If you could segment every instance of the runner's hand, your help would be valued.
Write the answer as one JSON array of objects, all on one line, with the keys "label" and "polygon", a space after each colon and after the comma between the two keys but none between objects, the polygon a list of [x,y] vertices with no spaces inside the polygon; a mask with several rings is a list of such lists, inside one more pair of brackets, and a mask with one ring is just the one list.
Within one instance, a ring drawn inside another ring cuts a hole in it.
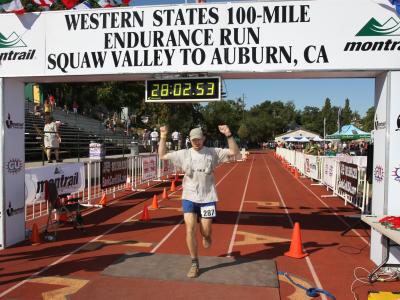
[{"label": "runner's hand", "polygon": [[227,137],[231,136],[231,132],[228,126],[226,125],[219,125],[218,127],[219,131]]},{"label": "runner's hand", "polygon": [[166,138],[168,133],[168,127],[166,126],[161,126],[160,129],[160,135],[162,138]]}]

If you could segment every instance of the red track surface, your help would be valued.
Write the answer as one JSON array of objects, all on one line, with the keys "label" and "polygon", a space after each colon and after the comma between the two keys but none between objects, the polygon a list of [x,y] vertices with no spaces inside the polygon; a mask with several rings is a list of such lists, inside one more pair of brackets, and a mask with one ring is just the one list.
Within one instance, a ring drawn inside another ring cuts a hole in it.
[{"label": "red track surface", "polygon": [[[220,201],[218,205],[218,218],[213,227],[213,246],[207,250],[200,248],[200,256],[230,256],[257,259],[274,259],[279,270],[292,274],[294,280],[308,287],[317,287],[328,291],[338,299],[354,299],[350,290],[354,277],[353,272],[356,267],[363,267],[370,270],[375,266],[369,259],[369,232],[361,226],[341,237],[341,233],[356,221],[345,217],[359,212],[335,197],[322,199],[319,196],[327,193],[324,187],[312,186],[309,179],[295,179],[271,154],[252,154],[246,162],[223,165],[216,170],[216,179]],[[180,208],[179,191],[169,196],[173,198],[160,202],[161,209],[149,211],[153,222],[147,223],[136,222],[129,219],[139,219],[145,203],[151,205],[153,194],[158,193],[160,198],[164,185],[159,187],[115,202],[108,207],[84,216],[86,234],[68,227],[60,229],[57,241],[33,246],[25,244],[0,251],[0,294],[5,299],[49,299],[58,295],[66,295],[70,299],[160,299],[186,299],[189,294],[191,299],[267,299],[269,295],[280,294],[280,299],[309,299],[302,290],[293,287],[281,276],[279,290],[257,287],[154,280],[135,278],[123,278],[113,279],[100,273],[123,254],[132,251],[159,253],[169,253],[187,255],[184,226],[180,212],[172,208]],[[303,246],[309,256],[302,259],[294,259],[283,255],[289,248],[294,222],[300,222]],[[367,290],[399,291],[398,282],[368,285],[357,282],[354,288],[360,299],[367,299]],[[366,272],[357,270],[358,277],[366,277]],[[133,245],[133,240],[142,243]]]}]

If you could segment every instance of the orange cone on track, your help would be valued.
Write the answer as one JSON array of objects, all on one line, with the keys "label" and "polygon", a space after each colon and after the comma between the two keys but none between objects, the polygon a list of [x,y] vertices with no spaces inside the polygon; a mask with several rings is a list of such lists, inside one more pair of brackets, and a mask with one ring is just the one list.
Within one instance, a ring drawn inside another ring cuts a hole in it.
[{"label": "orange cone on track", "polygon": [[177,191],[176,190],[175,181],[174,179],[171,183],[170,191],[173,192]]},{"label": "orange cone on track", "polygon": [[32,227],[31,240],[32,245],[40,244],[41,242],[40,236],[39,233],[38,225],[35,222]]},{"label": "orange cone on track", "polygon": [[298,170],[296,168],[295,170],[294,177],[297,179],[300,177],[299,174]]},{"label": "orange cone on track", "polygon": [[163,200],[167,200],[168,199],[168,195],[165,187],[163,190],[162,198]]},{"label": "orange cone on track", "polygon": [[159,208],[158,204],[158,200],[157,195],[155,195],[153,196],[152,207],[153,209],[157,209]]},{"label": "orange cone on track", "polygon": [[104,207],[107,205],[106,193],[103,193],[101,198],[98,204]]},{"label": "orange cone on track", "polygon": [[143,211],[142,210],[142,215],[140,219],[140,221],[144,221],[145,222],[150,221],[150,218],[147,205],[145,205]]},{"label": "orange cone on track", "polygon": [[302,247],[301,237],[300,230],[300,226],[298,222],[296,222],[293,230],[291,243],[289,251],[284,253],[284,255],[289,257],[296,258],[302,258],[308,255],[307,253],[303,252]]}]

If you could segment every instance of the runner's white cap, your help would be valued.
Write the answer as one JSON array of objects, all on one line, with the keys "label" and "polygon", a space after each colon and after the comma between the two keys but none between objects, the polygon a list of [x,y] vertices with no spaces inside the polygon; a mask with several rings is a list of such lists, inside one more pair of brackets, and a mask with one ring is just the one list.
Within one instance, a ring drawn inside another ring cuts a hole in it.
[{"label": "runner's white cap", "polygon": [[190,131],[190,140],[197,139],[202,139],[203,137],[203,133],[201,129],[202,128],[195,128]]}]

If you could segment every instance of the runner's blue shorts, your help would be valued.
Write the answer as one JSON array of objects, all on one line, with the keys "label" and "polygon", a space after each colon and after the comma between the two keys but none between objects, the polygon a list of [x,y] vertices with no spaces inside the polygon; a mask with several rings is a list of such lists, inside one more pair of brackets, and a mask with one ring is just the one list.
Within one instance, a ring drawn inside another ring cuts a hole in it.
[{"label": "runner's blue shorts", "polygon": [[193,202],[189,200],[182,199],[182,208],[184,213],[196,213],[198,217],[201,217],[201,207],[210,206],[212,206],[212,204],[215,208],[215,216],[213,217],[202,217],[205,218],[215,218],[216,216],[216,202],[200,203]]}]

